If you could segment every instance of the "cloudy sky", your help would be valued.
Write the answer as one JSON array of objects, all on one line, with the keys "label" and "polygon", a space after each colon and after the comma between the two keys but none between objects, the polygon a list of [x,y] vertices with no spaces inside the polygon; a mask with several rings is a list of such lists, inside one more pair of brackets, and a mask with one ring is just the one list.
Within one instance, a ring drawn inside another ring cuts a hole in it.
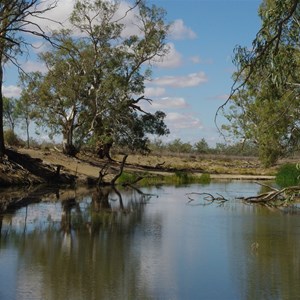
[{"label": "cloudy sky", "polygon": [[[166,21],[172,23],[167,42],[170,50],[168,56],[162,61],[154,64],[152,80],[146,86],[146,95],[153,99],[152,105],[147,107],[148,110],[163,110],[167,113],[166,122],[172,133],[163,140],[168,141],[178,138],[184,141],[193,143],[205,138],[211,146],[220,141],[223,142],[214,123],[214,119],[217,108],[225,101],[232,84],[231,76],[234,70],[232,60],[234,46],[239,45],[251,47],[251,43],[261,24],[257,14],[258,7],[261,1],[257,0],[148,0],[148,4],[154,4],[165,9],[167,13]],[[13,67],[6,66],[6,76],[4,86],[4,95],[9,96],[18,96],[20,90],[17,86],[17,76]],[[71,10],[75,0],[60,0],[56,9],[47,17],[59,20],[66,25],[68,18],[68,14]],[[31,55],[23,64],[23,68],[28,71],[42,70],[43,66]],[[45,18],[43,26],[51,26]],[[135,29],[128,27],[129,32]],[[125,3],[121,8],[126,9]],[[41,51],[41,47],[35,51]],[[223,120],[219,119],[220,125]]]}]

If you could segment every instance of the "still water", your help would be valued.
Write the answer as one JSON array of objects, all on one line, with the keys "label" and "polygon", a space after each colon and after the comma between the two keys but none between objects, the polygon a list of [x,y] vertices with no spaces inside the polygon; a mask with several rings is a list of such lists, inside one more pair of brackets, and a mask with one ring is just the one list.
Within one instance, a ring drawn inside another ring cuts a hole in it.
[{"label": "still water", "polygon": [[[97,191],[56,191],[56,194],[47,194],[41,197],[41,201],[9,211],[1,217],[0,264],[0,299],[51,299],[55,300],[78,299],[228,299],[299,299],[300,291],[300,215],[297,208],[283,211],[259,206],[247,205],[235,197],[256,195],[261,187],[253,182],[215,182],[208,185],[170,186],[144,188],[139,191],[134,190],[112,191],[107,190]],[[196,194],[190,203],[186,193],[202,193],[220,194],[229,200],[221,205],[208,202]]]}]

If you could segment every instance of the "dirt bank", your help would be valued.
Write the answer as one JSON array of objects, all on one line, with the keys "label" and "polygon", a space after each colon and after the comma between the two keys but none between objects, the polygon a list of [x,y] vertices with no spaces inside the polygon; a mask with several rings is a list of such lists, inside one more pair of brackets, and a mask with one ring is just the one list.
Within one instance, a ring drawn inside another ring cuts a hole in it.
[{"label": "dirt bank", "polygon": [[[61,183],[82,183],[95,182],[99,175],[99,171],[104,169],[108,161],[99,159],[90,153],[81,153],[74,157],[66,156],[56,149],[50,149],[44,150],[19,148],[21,149],[8,149],[7,154],[2,160],[0,164],[0,185],[5,186],[21,184],[50,183],[60,182]],[[244,158],[217,156],[213,157],[209,156],[197,156],[191,155],[187,156],[139,155],[129,155],[126,162],[125,171],[129,172],[168,175],[178,171],[184,171],[198,175],[205,173],[210,173],[212,179],[266,180],[272,180],[276,172],[276,167],[266,169],[262,167],[257,159],[253,158]],[[115,162],[109,164],[109,168],[112,173],[118,171],[122,160],[122,155],[114,155]]]}]

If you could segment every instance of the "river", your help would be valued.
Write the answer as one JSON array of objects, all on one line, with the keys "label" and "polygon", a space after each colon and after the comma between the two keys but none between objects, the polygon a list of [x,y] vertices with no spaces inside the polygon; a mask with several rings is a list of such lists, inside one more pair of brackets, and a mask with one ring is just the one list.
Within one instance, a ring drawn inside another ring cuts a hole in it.
[{"label": "river", "polygon": [[[39,299],[59,300],[74,299],[220,299],[300,299],[300,211],[296,208],[282,210],[243,203],[238,197],[256,195],[262,187],[252,182],[231,181],[211,182],[207,185],[196,184],[183,186],[165,186],[146,188],[139,190],[126,189],[118,191],[106,190],[67,191],[61,190],[41,196],[39,201],[34,201],[18,208],[9,210],[1,216],[0,265],[0,300]],[[197,193],[220,194],[229,201],[223,202],[209,202]],[[191,202],[187,193],[194,193]]]}]

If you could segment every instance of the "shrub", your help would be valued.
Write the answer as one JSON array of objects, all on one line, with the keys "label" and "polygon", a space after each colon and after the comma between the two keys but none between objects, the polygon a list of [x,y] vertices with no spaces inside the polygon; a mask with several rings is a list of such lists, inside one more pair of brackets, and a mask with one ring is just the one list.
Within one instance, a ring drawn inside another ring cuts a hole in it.
[{"label": "shrub", "polygon": [[7,144],[11,146],[19,146],[24,145],[24,143],[11,129],[4,131],[4,139]]},{"label": "shrub", "polygon": [[205,184],[209,184],[211,181],[211,179],[210,174],[202,174],[199,178],[199,183]]},{"label": "shrub", "polygon": [[299,183],[300,179],[300,169],[294,164],[292,164],[288,163],[290,164],[285,164],[280,167],[277,173],[276,178],[276,182],[279,186],[284,187],[296,185]]},{"label": "shrub", "polygon": [[131,183],[137,180],[138,176],[135,174],[131,173],[123,172],[119,178],[117,180],[118,183],[121,184],[127,183]]}]

